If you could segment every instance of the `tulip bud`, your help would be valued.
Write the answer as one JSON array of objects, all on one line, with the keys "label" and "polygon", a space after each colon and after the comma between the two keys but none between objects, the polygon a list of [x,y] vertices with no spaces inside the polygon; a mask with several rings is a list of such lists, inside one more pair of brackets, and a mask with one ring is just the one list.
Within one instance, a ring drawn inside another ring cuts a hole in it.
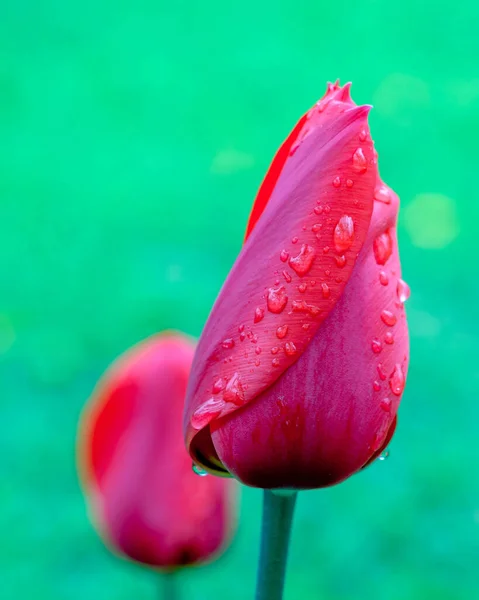
[{"label": "tulip bud", "polygon": [[355,473],[380,453],[393,433],[406,378],[409,352],[404,302],[409,292],[401,277],[396,231],[399,198],[381,181],[367,119],[370,107],[356,106],[349,96],[349,85],[329,84],[327,94],[300,120],[277,153],[259,191],[249,221],[245,243],[219,295],[198,344],[187,393],[184,426],[187,448],[194,459],[210,472],[229,473],[247,485],[265,488],[307,489],[332,485]]},{"label": "tulip bud", "polygon": [[79,435],[79,467],[82,483],[91,511],[92,519],[103,539],[112,549],[135,561],[167,570],[206,561],[225,547],[232,530],[231,481],[214,477],[199,477],[192,470],[192,462],[184,447],[181,431],[181,415],[194,348],[192,341],[181,334],[165,333],[140,343],[117,360],[104,375],[82,417]]}]

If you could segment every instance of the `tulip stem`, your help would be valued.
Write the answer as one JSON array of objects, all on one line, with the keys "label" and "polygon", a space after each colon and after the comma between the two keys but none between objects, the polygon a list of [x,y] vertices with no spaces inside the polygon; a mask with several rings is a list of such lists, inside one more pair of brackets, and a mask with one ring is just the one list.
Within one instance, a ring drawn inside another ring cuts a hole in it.
[{"label": "tulip stem", "polygon": [[264,493],[261,544],[257,579],[256,600],[281,600],[283,596],[284,583],[292,520],[297,496],[297,492],[274,492],[265,488]]},{"label": "tulip stem", "polygon": [[179,600],[180,597],[177,582],[177,575],[174,571],[162,573],[161,580],[161,587],[160,600]]}]

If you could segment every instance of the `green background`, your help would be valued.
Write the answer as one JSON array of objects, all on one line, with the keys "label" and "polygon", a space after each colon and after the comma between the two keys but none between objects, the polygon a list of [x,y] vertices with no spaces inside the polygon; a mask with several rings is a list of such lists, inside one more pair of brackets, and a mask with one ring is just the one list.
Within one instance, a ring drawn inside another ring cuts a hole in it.
[{"label": "green background", "polygon": [[[479,70],[478,3],[472,0],[451,4],[429,0],[375,0],[326,2],[245,0],[241,2],[1,0],[0,7],[0,379],[0,598],[7,600],[142,600],[156,597],[154,576],[109,555],[90,527],[76,479],[73,448],[78,415],[97,378],[110,361],[136,341],[165,328],[177,328],[198,337],[218,291],[239,250],[250,205],[272,155],[299,116],[323,94],[327,79],[352,80],[355,101],[374,104],[370,119],[383,177],[402,197],[399,231],[404,275],[413,290],[408,306],[412,347],[410,376],[390,457],[335,488],[300,494],[294,529],[285,599],[472,600],[479,597],[478,366],[478,196]],[[259,527],[260,491],[244,491],[241,526],[232,548],[217,564],[185,574],[185,597],[196,600],[252,598]]]}]

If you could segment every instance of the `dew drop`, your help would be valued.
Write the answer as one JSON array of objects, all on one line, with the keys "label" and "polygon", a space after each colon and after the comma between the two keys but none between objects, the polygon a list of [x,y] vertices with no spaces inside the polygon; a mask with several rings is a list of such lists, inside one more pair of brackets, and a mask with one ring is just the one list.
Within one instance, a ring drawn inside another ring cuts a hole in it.
[{"label": "dew drop", "polygon": [[320,205],[314,207],[314,213],[317,215],[319,215],[323,213],[323,207]]},{"label": "dew drop", "polygon": [[258,339],[256,334],[254,335],[253,335],[251,339],[251,343],[256,344]]},{"label": "dew drop", "polygon": [[213,394],[217,394],[222,391],[224,387],[224,383],[223,379],[219,378],[220,379],[217,379],[213,386],[212,391]]},{"label": "dew drop", "polygon": [[296,257],[290,257],[289,264],[294,271],[300,276],[304,275],[310,271],[313,261],[315,257],[315,251],[313,247],[303,243],[300,252]]},{"label": "dew drop", "polygon": [[366,172],[367,168],[367,161],[363,152],[362,148],[358,148],[353,155],[353,169],[357,172],[362,174]]},{"label": "dew drop", "polygon": [[278,358],[274,358],[272,361],[272,366],[274,367],[278,367],[280,363],[280,362]]},{"label": "dew drop", "polygon": [[282,262],[286,262],[287,261],[289,257],[289,253],[285,250],[283,249],[280,254],[280,259]]},{"label": "dew drop", "polygon": [[258,307],[255,309],[254,318],[254,323],[257,323],[261,321],[264,317],[265,312],[263,308],[262,307]]},{"label": "dew drop", "polygon": [[244,331],[244,324],[240,324],[238,327],[238,332],[240,333]]},{"label": "dew drop", "polygon": [[279,326],[276,331],[276,336],[279,338],[277,339],[282,339],[287,335],[288,329],[288,325],[282,325],[284,326]]},{"label": "dew drop", "polygon": [[382,451],[378,458],[379,461],[383,461],[387,460],[390,455],[390,452],[386,449]]},{"label": "dew drop", "polygon": [[285,345],[285,354],[289,356],[293,356],[297,353],[297,349],[294,343],[292,342],[287,342]]},{"label": "dew drop", "polygon": [[260,348],[259,346],[255,348],[255,352],[257,355],[261,354],[262,351],[261,346]]},{"label": "dew drop", "polygon": [[240,341],[244,341],[246,337],[246,335],[243,330],[240,334],[239,339],[240,337]]},{"label": "dew drop", "polygon": [[310,282],[310,286],[313,287],[316,285],[316,281],[315,280],[311,280]]},{"label": "dew drop", "polygon": [[377,264],[381,265],[385,265],[387,261],[390,257],[392,253],[392,240],[388,230],[380,235],[374,240],[373,245],[373,249],[375,257]]},{"label": "dew drop", "polygon": [[400,279],[399,278],[397,285],[397,296],[399,300],[400,303],[403,304],[407,301],[410,296],[410,289],[408,285],[404,280]]},{"label": "dew drop", "polygon": [[297,150],[300,146],[301,144],[301,140],[296,140],[291,146],[289,153],[289,155],[290,157],[294,155]]},{"label": "dew drop", "polygon": [[325,246],[323,249],[323,253],[325,254],[329,253],[330,249],[330,247],[329,246]]},{"label": "dew drop", "polygon": [[223,393],[223,400],[237,405],[241,405],[245,400],[243,387],[241,383],[239,374],[235,372],[229,380]]},{"label": "dew drop", "polygon": [[268,310],[272,313],[277,314],[281,313],[284,309],[287,303],[288,299],[284,286],[281,286],[277,288],[270,288],[268,291],[267,300],[267,304]]},{"label": "dew drop", "polygon": [[387,273],[384,271],[380,271],[379,276],[379,280],[382,286],[387,286],[389,282],[389,279]]},{"label": "dew drop", "polygon": [[320,313],[320,308],[316,306],[308,304],[303,300],[298,301],[292,301],[292,312],[307,313],[314,317]]},{"label": "dew drop", "polygon": [[375,190],[374,195],[374,199],[378,201],[386,204],[390,204],[391,202],[391,195],[389,189],[385,186],[383,185],[379,185]]},{"label": "dew drop", "polygon": [[389,413],[391,411],[392,405],[391,399],[387,397],[383,399],[382,399],[380,403],[380,408],[384,411]]},{"label": "dew drop", "polygon": [[363,142],[367,139],[367,131],[363,129],[361,131],[359,135],[359,139],[362,143]]},{"label": "dew drop", "polygon": [[335,188],[339,188],[341,184],[341,180],[339,176],[338,176],[333,179],[333,185]]},{"label": "dew drop", "polygon": [[297,243],[299,238],[296,236],[292,238],[292,244],[296,244]]},{"label": "dew drop", "polygon": [[394,337],[392,333],[393,332],[387,331],[384,338],[384,342],[389,345],[395,344],[394,343]]},{"label": "dew drop", "polygon": [[304,330],[308,330],[310,328],[310,324],[309,323],[305,323],[302,325],[302,329]]},{"label": "dew drop", "polygon": [[271,348],[271,352],[274,356],[275,355],[279,352],[280,348],[276,346]]},{"label": "dew drop", "polygon": [[257,359],[255,361],[255,366],[258,367],[260,366],[260,361],[261,360]]},{"label": "dew drop", "polygon": [[321,230],[323,226],[322,223],[317,223],[312,226],[311,230],[313,233],[317,233]]},{"label": "dew drop", "polygon": [[405,381],[405,377],[402,368],[400,364],[396,364],[394,369],[390,377],[389,385],[391,390],[394,395],[399,396],[401,395],[404,389]]},{"label": "dew drop", "polygon": [[301,283],[298,287],[299,292],[304,293],[306,291],[307,287],[306,283]]},{"label": "dew drop", "polygon": [[224,400],[211,398],[203,404],[197,409],[196,409],[191,418],[191,424],[193,428],[198,430],[201,429],[207,425],[220,414],[224,407]]},{"label": "dew drop", "polygon": [[381,319],[385,325],[389,326],[390,327],[394,326],[396,324],[397,320],[396,316],[391,311],[387,310],[383,310],[381,314]]},{"label": "dew drop", "polygon": [[282,273],[284,278],[287,283],[290,283],[292,279],[288,272],[287,271],[283,271]]},{"label": "dew drop", "polygon": [[231,338],[227,338],[229,339],[225,339],[222,343],[222,347],[225,349],[231,349],[234,347],[235,343],[233,339]]},{"label": "dew drop", "polygon": [[373,383],[373,387],[374,391],[380,391],[381,387],[381,384],[377,381],[375,380]]},{"label": "dew drop", "polygon": [[329,213],[331,209],[332,208],[328,205],[327,204],[324,208],[324,212],[327,213]]},{"label": "dew drop", "polygon": [[382,367],[382,363],[379,363],[377,366],[378,375],[382,381],[385,381],[387,377],[386,373],[384,372]]},{"label": "dew drop", "polygon": [[208,472],[195,463],[193,461],[192,466],[192,471],[197,475],[201,477],[204,477],[208,475]]},{"label": "dew drop", "polygon": [[343,268],[346,264],[346,257],[343,255],[335,257],[335,260],[338,267]]},{"label": "dew drop", "polygon": [[330,297],[330,290],[329,286],[325,283],[322,283],[321,285],[323,298],[327,299],[328,298]]},{"label": "dew drop", "polygon": [[371,348],[373,352],[373,353],[378,354],[382,351],[382,344],[380,340],[376,338],[374,338],[371,343]]}]

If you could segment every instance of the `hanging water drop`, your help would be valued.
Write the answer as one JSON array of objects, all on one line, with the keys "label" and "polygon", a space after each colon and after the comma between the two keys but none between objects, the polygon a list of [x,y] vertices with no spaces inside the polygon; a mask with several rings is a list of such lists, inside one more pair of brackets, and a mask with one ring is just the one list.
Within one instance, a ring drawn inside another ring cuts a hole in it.
[{"label": "hanging water drop", "polygon": [[390,381],[389,382],[392,393],[397,396],[401,395],[404,389],[405,382],[405,378],[404,373],[400,364],[396,364],[394,369],[390,377]]},{"label": "hanging water drop", "polygon": [[192,469],[195,474],[201,477],[204,477],[208,475],[208,472],[201,467],[195,463],[193,461],[192,465]]},{"label": "hanging water drop", "polygon": [[390,452],[386,449],[382,451],[378,458],[379,461],[384,461],[390,456]]},{"label": "hanging water drop", "polygon": [[407,301],[410,296],[410,289],[408,285],[404,280],[400,279],[399,278],[397,285],[397,295],[400,303],[403,304]]}]

